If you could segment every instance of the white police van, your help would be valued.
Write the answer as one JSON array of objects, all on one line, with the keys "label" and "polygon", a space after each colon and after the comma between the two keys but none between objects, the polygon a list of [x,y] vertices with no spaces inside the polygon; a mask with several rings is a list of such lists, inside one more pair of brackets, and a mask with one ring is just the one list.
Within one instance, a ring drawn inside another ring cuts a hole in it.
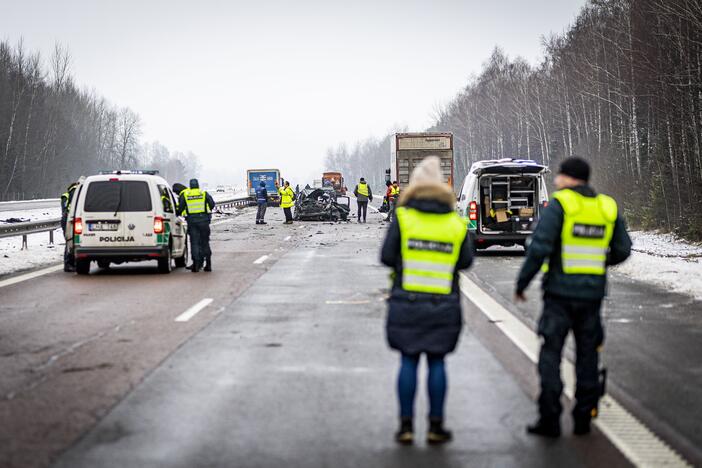
[{"label": "white police van", "polygon": [[89,274],[91,261],[96,261],[100,268],[108,268],[110,264],[146,260],[157,260],[159,272],[169,273],[173,266],[182,267],[186,266],[188,251],[186,221],[176,214],[178,201],[165,180],[157,175],[157,171],[113,171],[87,177],[76,191],[69,215],[67,233],[72,233],[67,242],[69,252],[73,254],[77,274]]},{"label": "white police van", "polygon": [[550,172],[547,167],[532,160],[514,159],[508,158],[497,160],[485,160],[474,163],[464,180],[458,199],[457,209],[459,214],[467,220],[469,232],[474,248],[482,249],[495,245],[509,246],[518,245],[524,246],[528,237],[533,233],[533,228],[540,215],[541,210],[548,204],[548,195],[544,176]]}]

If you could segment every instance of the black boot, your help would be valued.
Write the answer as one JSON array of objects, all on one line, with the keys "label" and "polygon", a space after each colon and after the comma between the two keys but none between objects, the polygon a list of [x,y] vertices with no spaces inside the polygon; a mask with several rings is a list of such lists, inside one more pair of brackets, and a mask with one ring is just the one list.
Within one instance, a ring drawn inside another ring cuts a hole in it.
[{"label": "black boot", "polygon": [[199,262],[196,261],[195,260],[189,268],[191,272],[195,273],[199,272],[200,268]]},{"label": "black boot", "polygon": [[573,431],[574,435],[585,435],[591,433],[591,426],[590,428],[591,421],[591,417],[586,417],[582,418],[574,418],[574,427]]},{"label": "black boot", "polygon": [[204,269],[205,272],[210,272],[212,271],[212,267],[211,258],[209,255],[208,257],[206,257]]},{"label": "black boot", "polygon": [[540,436],[554,438],[558,438],[561,433],[560,425],[558,421],[554,421],[541,418],[536,422],[537,423],[527,426],[527,433]]},{"label": "black boot", "polygon": [[405,445],[411,445],[414,439],[413,428],[413,423],[412,418],[403,417],[400,421],[400,426],[398,430],[395,435],[395,441],[400,444]]},{"label": "black boot", "polygon": [[443,427],[443,418],[429,418],[429,430],[427,434],[427,442],[430,444],[441,444],[449,442],[452,440],[452,432],[448,430]]}]

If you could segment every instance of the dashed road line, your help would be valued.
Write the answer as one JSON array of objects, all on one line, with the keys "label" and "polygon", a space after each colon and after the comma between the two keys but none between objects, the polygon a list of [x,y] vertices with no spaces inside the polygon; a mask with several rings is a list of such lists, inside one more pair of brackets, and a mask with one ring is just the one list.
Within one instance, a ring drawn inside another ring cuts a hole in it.
[{"label": "dashed road line", "polygon": [[175,318],[175,322],[186,322],[188,321],[211,303],[213,302],[213,298],[205,298],[200,301]]},{"label": "dashed road line", "polygon": [[[601,431],[635,466],[648,467],[691,467],[691,465],[613,398],[606,394],[600,401],[600,411],[594,423]],[[493,323],[533,362],[537,362],[541,342],[538,335],[465,275],[460,275],[460,288],[463,293]],[[564,392],[569,398],[573,399],[575,387],[575,374],[574,365],[564,357],[561,362],[561,375],[564,382]]]},{"label": "dashed road line", "polygon": [[261,264],[265,262],[269,257],[269,255],[263,255],[254,261],[253,264]]},{"label": "dashed road line", "polygon": [[289,235],[283,239],[285,240],[283,241],[289,241],[291,238],[291,236]]},{"label": "dashed road line", "polygon": [[63,264],[60,264],[32,272],[21,275],[16,276],[5,280],[0,281],[0,288],[8,286],[32,279],[51,273],[62,270],[63,268]]}]

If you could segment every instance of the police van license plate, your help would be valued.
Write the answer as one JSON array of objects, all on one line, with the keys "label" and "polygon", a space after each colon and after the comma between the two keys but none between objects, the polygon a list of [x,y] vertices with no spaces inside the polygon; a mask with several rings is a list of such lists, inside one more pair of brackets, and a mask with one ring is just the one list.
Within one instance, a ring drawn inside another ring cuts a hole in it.
[{"label": "police van license plate", "polygon": [[98,222],[96,223],[89,223],[89,231],[117,231],[119,225],[118,223]]}]

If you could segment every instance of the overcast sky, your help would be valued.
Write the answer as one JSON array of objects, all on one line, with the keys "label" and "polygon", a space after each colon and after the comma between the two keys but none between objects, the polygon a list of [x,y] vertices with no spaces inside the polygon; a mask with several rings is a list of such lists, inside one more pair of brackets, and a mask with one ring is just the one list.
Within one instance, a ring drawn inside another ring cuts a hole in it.
[{"label": "overcast sky", "polygon": [[497,44],[510,56],[520,55],[535,63],[542,54],[541,36],[564,31],[586,0],[473,0],[393,1],[371,0],[328,1],[148,0],[0,0],[0,36],[14,42],[22,36],[27,46],[48,56],[56,40],[71,49],[73,75],[80,85],[95,89],[113,103],[133,108],[143,119],[144,140],[157,140],[172,149],[191,150],[200,156],[204,167],[203,178],[213,183],[242,183],[246,167],[277,167],[292,181],[307,182],[322,171],[325,149],[342,141],[350,143],[370,136],[381,136],[400,125],[421,131],[432,123],[433,110],[449,101],[480,68]]}]

